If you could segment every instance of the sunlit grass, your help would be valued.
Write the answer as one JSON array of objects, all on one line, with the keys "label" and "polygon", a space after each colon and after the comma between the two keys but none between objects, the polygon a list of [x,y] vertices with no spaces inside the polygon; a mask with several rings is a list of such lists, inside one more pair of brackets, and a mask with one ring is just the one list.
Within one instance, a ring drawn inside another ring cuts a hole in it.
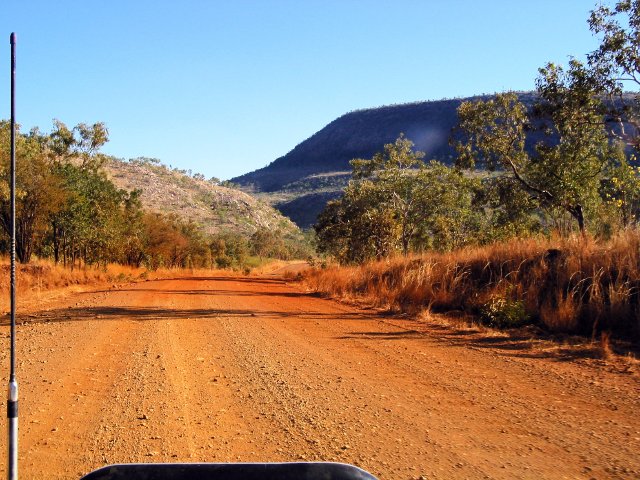
[{"label": "sunlit grass", "polygon": [[359,266],[342,267],[334,265],[324,269],[315,269],[306,273],[305,281],[312,290],[347,300],[357,300],[375,306],[401,312],[416,313],[424,310],[441,311],[457,310],[477,315],[486,310],[487,305],[505,305],[513,310],[514,302],[523,306],[522,318],[555,332],[572,332],[595,336],[603,331],[630,338],[637,338],[640,330],[640,232],[628,230],[605,243],[579,237],[564,239],[537,239],[516,240],[440,254],[433,253],[409,257],[396,257]]},{"label": "sunlit grass", "polygon": [[[119,284],[137,281],[152,280],[167,278],[202,277],[209,277],[213,275],[236,275],[244,272],[230,270],[210,269],[161,268],[153,270],[149,270],[143,267],[137,268],[124,265],[112,264],[106,266],[87,266],[73,269],[47,260],[35,260],[26,265],[16,264],[16,282],[17,298],[19,303],[23,300],[32,300],[46,293],[57,292],[63,292],[70,289],[103,285],[113,286]],[[8,311],[10,303],[9,293],[10,289],[10,264],[8,258],[0,258],[0,310],[4,312]]]}]

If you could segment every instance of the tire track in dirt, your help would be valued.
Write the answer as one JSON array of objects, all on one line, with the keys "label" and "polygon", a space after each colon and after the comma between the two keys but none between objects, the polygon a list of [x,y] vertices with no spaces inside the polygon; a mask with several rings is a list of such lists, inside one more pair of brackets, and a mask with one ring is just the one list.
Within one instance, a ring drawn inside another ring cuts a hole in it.
[{"label": "tire track in dirt", "polygon": [[[90,320],[76,320],[68,322],[33,323],[19,326],[19,357],[18,370],[20,389],[20,469],[22,478],[74,478],[83,472],[77,468],[78,461],[61,461],[61,457],[71,458],[79,456],[81,461],[86,461],[87,450],[77,450],[72,446],[85,443],[99,419],[97,412],[117,375],[117,371],[108,363],[104,363],[104,356],[110,356],[112,352],[125,351],[129,340],[127,333],[116,324]],[[51,475],[49,465],[59,464],[60,469],[55,475]]]}]

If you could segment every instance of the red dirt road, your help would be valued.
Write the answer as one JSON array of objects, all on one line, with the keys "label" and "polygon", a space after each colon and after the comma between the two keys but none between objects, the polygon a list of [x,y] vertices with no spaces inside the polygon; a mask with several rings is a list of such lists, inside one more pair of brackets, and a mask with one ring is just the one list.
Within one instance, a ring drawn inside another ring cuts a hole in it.
[{"label": "red dirt road", "polygon": [[[20,384],[20,471],[22,479],[75,478],[105,464],[120,462],[235,462],[320,460],[353,463],[384,479],[506,478],[640,478],[640,382],[636,373],[617,370],[605,364],[530,351],[499,336],[481,336],[376,314],[312,296],[276,278],[201,278],[151,281],[109,290],[74,294],[65,300],[43,302],[18,318],[27,322],[18,329],[18,377]],[[1,364],[8,365],[6,341]],[[2,326],[2,335],[8,339],[8,327]]]}]

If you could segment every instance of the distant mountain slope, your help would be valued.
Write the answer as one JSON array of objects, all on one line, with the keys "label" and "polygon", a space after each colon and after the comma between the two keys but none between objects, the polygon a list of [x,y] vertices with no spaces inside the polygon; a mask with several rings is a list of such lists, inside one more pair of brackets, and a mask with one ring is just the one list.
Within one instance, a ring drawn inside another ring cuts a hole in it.
[{"label": "distant mountain slope", "polygon": [[110,158],[105,167],[108,177],[120,188],[128,190],[142,189],[141,200],[146,209],[167,214],[175,213],[185,220],[192,220],[198,224],[208,233],[236,232],[245,235],[250,235],[261,227],[273,230],[280,230],[286,235],[300,235],[299,230],[295,224],[272,207],[241,191],[220,186],[197,176],[193,177],[150,160],[136,160],[126,161]]},{"label": "distant mountain slope", "polygon": [[[333,121],[309,138],[300,143],[291,151],[263,168],[232,179],[233,183],[269,202],[303,228],[311,227],[326,202],[340,195],[349,178],[351,169],[349,161],[354,158],[370,158],[387,143],[391,143],[402,133],[416,145],[416,149],[426,152],[426,158],[452,163],[456,151],[448,144],[453,129],[457,124],[457,109],[462,102],[489,98],[491,96],[477,96],[468,98],[433,101],[387,106],[350,112]],[[520,100],[528,106],[534,105],[535,94],[531,92],[519,93]]]},{"label": "distant mountain slope", "polygon": [[[275,192],[285,189],[287,185],[301,180],[310,175],[321,173],[350,170],[349,161],[354,158],[370,158],[386,144],[394,141],[401,132],[416,145],[417,149],[426,152],[427,158],[450,162],[453,158],[455,150],[448,144],[452,128],[457,124],[457,109],[462,102],[489,97],[470,97],[472,98],[434,101],[388,106],[350,112],[333,121],[318,132],[298,145],[286,155],[277,159],[265,167],[230,180],[246,188],[261,192]],[[520,98],[526,104],[533,104],[534,93],[520,93]]]}]

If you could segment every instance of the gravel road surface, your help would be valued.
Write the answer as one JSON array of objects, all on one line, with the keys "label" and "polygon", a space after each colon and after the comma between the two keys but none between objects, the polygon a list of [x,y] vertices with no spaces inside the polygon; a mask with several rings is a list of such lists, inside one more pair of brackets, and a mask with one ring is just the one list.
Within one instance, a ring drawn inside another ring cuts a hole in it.
[{"label": "gravel road surface", "polygon": [[[640,478],[640,383],[638,374],[597,360],[540,351],[501,336],[447,328],[383,315],[310,295],[276,277],[191,278],[151,281],[32,302],[19,313],[18,342],[18,377],[20,384],[20,474],[24,479],[75,478],[111,462],[180,462],[335,461],[356,464],[382,479],[516,478],[539,479]],[[8,328],[5,321],[0,331],[5,341],[1,361],[8,367]]]}]

